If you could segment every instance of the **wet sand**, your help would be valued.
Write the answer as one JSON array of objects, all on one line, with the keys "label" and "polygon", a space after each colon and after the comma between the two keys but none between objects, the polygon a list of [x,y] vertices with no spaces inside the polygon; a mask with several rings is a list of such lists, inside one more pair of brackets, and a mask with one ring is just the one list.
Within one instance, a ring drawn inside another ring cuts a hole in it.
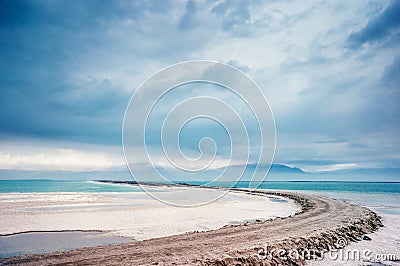
[{"label": "wet sand", "polygon": [[[252,192],[240,189],[241,193],[251,193],[261,196],[282,196],[293,200],[301,206],[301,211],[289,217],[270,220],[262,222],[247,223],[239,225],[230,225],[219,229],[200,232],[191,232],[178,235],[156,238],[129,243],[100,247],[83,248],[67,252],[57,252],[35,255],[27,255],[0,260],[1,264],[37,265],[56,264],[91,265],[188,265],[293,265],[305,263],[302,257],[288,255],[288,251],[301,251],[305,249],[314,250],[314,255],[318,255],[325,249],[341,248],[352,241],[359,241],[367,234],[380,228],[382,224],[379,217],[372,210],[334,199],[317,196],[311,196],[294,193],[270,191]],[[280,254],[272,253],[271,257],[265,250],[284,250]]]}]

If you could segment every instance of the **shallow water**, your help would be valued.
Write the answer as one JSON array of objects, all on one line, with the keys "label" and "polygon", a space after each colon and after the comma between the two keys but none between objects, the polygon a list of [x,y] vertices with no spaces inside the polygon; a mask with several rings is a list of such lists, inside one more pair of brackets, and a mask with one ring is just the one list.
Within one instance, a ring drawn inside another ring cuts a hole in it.
[{"label": "shallow water", "polygon": [[98,246],[131,242],[132,238],[121,237],[115,236],[105,232],[81,231],[73,231],[71,232],[40,232],[24,233],[6,236],[0,236],[0,257],[10,257],[25,254],[45,253],[60,250],[65,251],[83,247]]}]

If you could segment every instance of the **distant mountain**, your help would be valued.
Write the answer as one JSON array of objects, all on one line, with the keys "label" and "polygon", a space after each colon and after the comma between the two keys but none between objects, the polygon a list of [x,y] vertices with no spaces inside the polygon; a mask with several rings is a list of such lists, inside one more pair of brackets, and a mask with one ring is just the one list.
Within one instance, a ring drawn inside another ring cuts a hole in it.
[{"label": "distant mountain", "polygon": [[[270,172],[273,173],[296,173],[298,174],[305,173],[302,169],[295,167],[288,166],[283,164],[272,164],[270,168]],[[247,164],[246,169],[248,171],[253,171],[257,168],[267,168],[270,166],[266,164]],[[243,165],[239,165],[235,167],[243,167]]]},{"label": "distant mountain", "polygon": [[[0,180],[15,179],[42,179],[65,180],[92,180],[103,179],[126,180],[132,179],[131,175],[126,167],[118,168],[101,171],[42,171],[20,170],[0,170]],[[270,169],[270,173],[299,174],[305,173],[301,169],[280,164],[273,164]],[[248,164],[246,167],[246,173],[248,174],[253,173],[256,167],[268,168],[268,165],[264,164],[259,165],[253,164]],[[172,170],[170,173],[174,175],[178,178],[183,174],[178,171]],[[224,167],[219,169],[207,170],[204,174],[214,172],[223,171]],[[162,173],[169,172],[167,169],[157,169]],[[243,165],[232,166],[238,169],[242,169]],[[144,174],[146,174],[148,170],[144,169],[140,171]]]},{"label": "distant mountain", "polygon": [[[273,164],[270,169],[269,174],[265,179],[269,181],[362,181],[385,182],[400,182],[400,168],[375,168],[353,169],[335,170],[335,171],[312,173],[306,172],[298,168],[280,164]],[[88,171],[84,172],[64,171],[39,171],[17,170],[0,170],[0,180],[25,179],[41,179],[64,180],[132,180],[130,173],[126,167],[122,167],[103,171]],[[197,175],[191,175],[167,168],[165,169],[157,169],[162,173],[174,180],[184,181],[191,180],[195,181],[202,180],[207,180],[220,174],[225,169],[222,168],[205,171]],[[256,167],[267,168],[270,166],[265,165],[247,164],[244,174],[242,173],[243,165],[239,165],[233,166],[233,170],[237,169],[237,174],[242,176],[239,180],[246,181],[251,180]],[[153,172],[144,166],[143,169],[136,169],[135,173],[137,173],[141,176],[148,176],[150,182]],[[233,176],[231,180],[236,180],[235,171],[232,171]]]},{"label": "distant mountain", "polygon": [[272,164],[270,171],[272,172],[276,172],[295,173],[305,173],[302,169],[295,167],[293,167],[281,164]]}]

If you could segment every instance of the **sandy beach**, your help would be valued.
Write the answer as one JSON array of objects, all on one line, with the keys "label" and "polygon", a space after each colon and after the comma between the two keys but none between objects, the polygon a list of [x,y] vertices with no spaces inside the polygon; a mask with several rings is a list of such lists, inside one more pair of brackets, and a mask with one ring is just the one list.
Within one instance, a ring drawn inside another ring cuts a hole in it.
[{"label": "sandy beach", "polygon": [[[297,251],[312,250],[312,255],[321,256],[324,250],[341,248],[355,241],[366,242],[365,235],[379,229],[382,225],[379,217],[372,210],[341,201],[319,196],[313,196],[286,192],[266,191],[249,194],[249,191],[238,190],[227,196],[252,198],[249,202],[238,200],[246,205],[231,204],[242,210],[241,212],[234,211],[235,219],[245,221],[247,216],[248,222],[237,224],[232,223],[226,224],[234,218],[229,216],[230,211],[220,212],[227,209],[227,200],[215,202],[218,206],[213,209],[213,205],[207,205],[205,209],[208,223],[216,217],[223,217],[219,221],[226,225],[221,228],[221,224],[215,223],[211,226],[197,230],[192,229],[185,232],[168,231],[165,235],[143,234],[140,241],[102,247],[90,247],[70,251],[36,255],[26,255],[0,260],[3,265],[18,263],[30,265],[47,264],[82,264],[89,265],[110,264],[149,265],[153,264],[166,265],[176,264],[221,265],[239,264],[244,265],[288,265],[301,264],[305,262],[301,256],[293,256]],[[286,198],[285,208],[289,207],[290,212],[283,218],[273,218],[265,221],[261,219],[254,220],[257,216],[246,215],[243,210],[263,204],[267,201],[271,211],[279,202],[270,200],[276,198]],[[182,209],[182,213],[173,213],[170,217],[176,217],[185,213],[201,213],[201,209],[193,208],[170,208]],[[115,226],[114,230],[120,234],[134,236],[134,227],[129,230],[119,230],[120,226]],[[198,188],[185,188],[183,189],[210,191]],[[120,221],[128,214],[121,212]],[[149,232],[157,226],[149,226]],[[97,199],[95,204],[101,204],[101,200]],[[214,211],[217,213],[214,217],[210,216]],[[159,215],[167,215],[168,211]],[[21,231],[27,227],[19,227]],[[283,249],[284,253],[276,253]],[[100,224],[97,229],[102,229]],[[164,217],[163,222],[168,220]]]}]

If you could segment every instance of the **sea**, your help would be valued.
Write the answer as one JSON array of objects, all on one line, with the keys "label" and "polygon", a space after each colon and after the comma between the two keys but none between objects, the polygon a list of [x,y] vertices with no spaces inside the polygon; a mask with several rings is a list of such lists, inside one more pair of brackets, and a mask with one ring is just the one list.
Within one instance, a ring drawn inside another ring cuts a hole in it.
[{"label": "sea", "polygon": [[[257,189],[262,189],[294,191],[302,192],[308,194],[314,194],[332,197],[337,199],[349,201],[353,203],[368,206],[386,207],[395,209],[400,208],[400,182],[352,182],[330,181],[265,181]],[[95,181],[79,180],[0,180],[0,193],[45,193],[70,192],[144,192],[140,187],[127,184],[120,184],[104,183]],[[241,181],[234,184],[234,188],[247,188],[251,187],[249,182]],[[224,187],[232,187],[232,182],[214,182],[213,185]],[[198,181],[175,182],[193,185],[208,185]]]}]

